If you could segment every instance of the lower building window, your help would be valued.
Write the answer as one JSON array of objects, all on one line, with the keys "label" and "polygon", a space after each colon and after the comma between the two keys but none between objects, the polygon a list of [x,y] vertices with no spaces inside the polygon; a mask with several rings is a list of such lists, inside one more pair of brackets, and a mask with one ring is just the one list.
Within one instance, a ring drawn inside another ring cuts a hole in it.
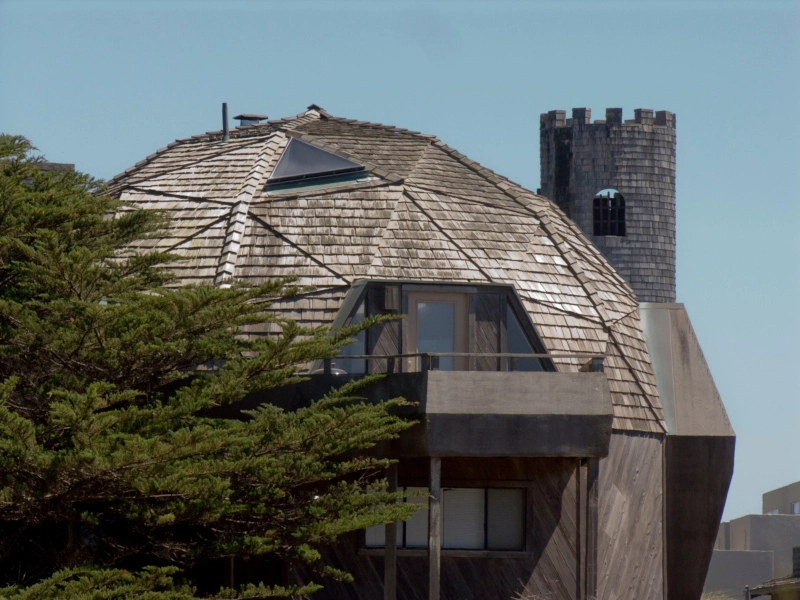
[{"label": "lower building window", "polygon": [[800,514],[800,502],[794,502],[792,505],[792,514]]},{"label": "lower building window", "polygon": [[[442,511],[443,525],[442,548],[449,549],[484,550],[522,550],[525,546],[525,490],[520,488],[444,488],[442,499]],[[413,495],[407,501],[425,504],[426,508],[420,509],[407,521],[398,525],[398,537],[397,544],[399,548],[423,548],[428,546],[428,521],[427,498]],[[385,547],[385,527],[380,525],[366,529],[365,542],[368,548]],[[404,488],[410,492],[427,492],[427,488],[410,488]]]}]

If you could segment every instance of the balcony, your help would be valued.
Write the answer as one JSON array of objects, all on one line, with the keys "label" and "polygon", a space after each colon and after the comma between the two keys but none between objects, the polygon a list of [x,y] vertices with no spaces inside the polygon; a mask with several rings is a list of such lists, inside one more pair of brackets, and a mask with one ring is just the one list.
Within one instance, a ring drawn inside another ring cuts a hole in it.
[{"label": "balcony", "polygon": [[[370,402],[401,396],[418,404],[404,409],[404,415],[418,419],[419,423],[393,442],[388,450],[392,456],[543,457],[602,457],[608,454],[613,412],[608,380],[602,371],[603,355],[551,354],[417,353],[379,356],[349,356],[325,361],[312,369],[308,380],[290,387],[260,392],[245,399],[241,408],[249,408],[266,401],[291,411],[323,396],[333,387],[364,375],[348,373],[337,367],[343,361],[365,361],[367,372],[371,365],[379,365],[388,376],[364,389],[363,394]],[[531,359],[551,360],[555,358],[580,358],[587,361],[581,372],[531,371],[513,370],[519,364],[530,364]],[[474,370],[477,363],[485,365],[487,360],[498,365],[498,371]],[[466,370],[439,370],[443,358],[452,358],[447,364]]]}]

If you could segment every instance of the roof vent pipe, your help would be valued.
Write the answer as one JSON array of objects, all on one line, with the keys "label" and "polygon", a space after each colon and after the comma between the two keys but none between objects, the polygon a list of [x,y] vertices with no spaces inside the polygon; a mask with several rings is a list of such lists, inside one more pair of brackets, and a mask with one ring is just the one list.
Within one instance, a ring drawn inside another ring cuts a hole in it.
[{"label": "roof vent pipe", "polygon": [[226,143],[229,139],[229,132],[228,111],[228,107],[227,103],[223,103],[222,106],[223,133],[222,141]]}]

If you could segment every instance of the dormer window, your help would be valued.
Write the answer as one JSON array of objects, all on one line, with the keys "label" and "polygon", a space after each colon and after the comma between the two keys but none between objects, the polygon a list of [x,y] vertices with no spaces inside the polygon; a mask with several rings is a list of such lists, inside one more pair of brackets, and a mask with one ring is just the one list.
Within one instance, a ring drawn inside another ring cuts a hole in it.
[{"label": "dormer window", "polygon": [[554,365],[546,358],[533,357],[547,352],[517,295],[510,286],[493,285],[481,286],[470,285],[359,281],[355,284],[343,305],[344,312],[335,319],[342,326],[359,323],[369,316],[384,314],[405,314],[407,318],[387,321],[364,331],[330,363],[336,374],[438,371],[556,371]]},{"label": "dormer window", "polygon": [[277,164],[267,180],[267,189],[290,185],[335,181],[357,178],[366,174],[366,170],[363,165],[295,138],[291,138],[287,144]]}]

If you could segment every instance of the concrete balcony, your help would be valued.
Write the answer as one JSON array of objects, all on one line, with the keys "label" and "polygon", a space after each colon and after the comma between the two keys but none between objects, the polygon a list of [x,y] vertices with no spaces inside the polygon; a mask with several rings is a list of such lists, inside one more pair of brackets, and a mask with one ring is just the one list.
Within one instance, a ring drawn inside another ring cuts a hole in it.
[{"label": "concrete balcony", "polygon": [[[587,363],[587,372],[572,373],[504,371],[442,371],[429,368],[436,357],[426,356],[419,372],[391,372],[382,379],[366,387],[362,393],[370,402],[401,396],[418,404],[403,409],[403,415],[419,419],[419,423],[393,442],[388,450],[392,456],[543,457],[605,457],[608,453],[613,415],[609,386],[600,361]],[[321,397],[332,388],[364,375],[338,373],[329,366],[320,368],[305,381],[290,387],[260,392],[245,399],[240,407],[247,409],[267,401],[290,411]]]}]

